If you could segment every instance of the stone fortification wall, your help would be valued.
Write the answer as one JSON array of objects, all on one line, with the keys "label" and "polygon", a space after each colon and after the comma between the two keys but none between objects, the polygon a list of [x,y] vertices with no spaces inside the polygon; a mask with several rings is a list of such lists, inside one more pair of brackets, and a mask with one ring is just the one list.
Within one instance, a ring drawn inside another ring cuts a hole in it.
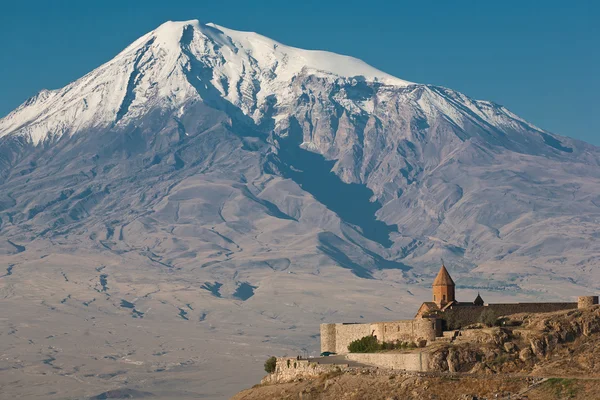
[{"label": "stone fortification wall", "polygon": [[[442,337],[442,322],[435,318],[417,318],[412,320],[403,320],[362,324],[322,324],[320,328],[321,334],[321,352],[330,352],[340,354],[348,354],[348,344],[367,335],[375,335],[379,342],[386,342],[405,341],[418,343],[423,340],[430,342],[435,341],[436,337]],[[579,297],[578,303],[523,303],[489,304],[484,306],[468,305],[455,305],[444,311],[441,317],[454,326],[465,326],[479,322],[481,314],[487,310],[493,311],[497,316],[501,316],[522,313],[541,313],[588,307],[598,303],[598,296]]]},{"label": "stone fortification wall", "polygon": [[335,353],[339,354],[343,354],[348,353],[348,345],[353,341],[369,335],[373,334],[372,324],[335,324]]},{"label": "stone fortification wall", "polygon": [[300,378],[314,378],[326,373],[346,370],[349,368],[347,364],[322,364],[311,362],[308,360],[298,360],[295,358],[288,358],[285,357],[277,359],[275,372],[264,377],[261,382],[262,384],[271,383],[282,383],[291,381]]},{"label": "stone fortification wall", "polygon": [[376,323],[372,324],[374,333],[380,342],[388,342],[403,341],[416,342],[422,340],[426,340],[430,342],[435,340],[436,336],[441,336],[441,327],[440,322],[435,319],[424,318],[424,319],[405,320]]},{"label": "stone fortification wall", "polygon": [[[266,384],[283,383],[293,381],[300,378],[305,379],[314,378],[324,374],[341,371],[348,371],[354,369],[347,364],[321,364],[307,360],[299,360],[295,358],[282,357],[277,359],[276,366],[274,373],[269,374],[262,379],[261,383]],[[376,353],[362,354],[352,353],[345,356],[349,360],[355,361],[370,367],[382,368],[395,370],[418,371],[429,371],[430,354],[423,352],[418,353]]]},{"label": "stone fortification wall", "polygon": [[344,354],[348,353],[348,346],[351,342],[366,336],[375,335],[380,342],[389,342],[400,341],[417,342],[423,340],[430,342],[435,340],[435,336],[441,336],[441,321],[434,319],[423,318],[425,319],[404,320],[385,322],[380,322],[365,324],[322,324],[320,328],[321,334],[321,352],[333,352],[339,354]]},{"label": "stone fortification wall", "polygon": [[496,311],[500,315],[507,315],[521,313],[541,313],[559,311],[577,308],[577,303],[509,303],[507,304],[490,304],[486,306]]},{"label": "stone fortification wall", "polygon": [[346,356],[347,359],[371,366],[390,369],[412,371],[428,371],[428,367],[430,359],[430,354],[423,352],[419,352],[417,353],[367,353],[363,354],[355,353],[351,353]]},{"label": "stone fortification wall", "polygon": [[459,321],[462,326],[473,324],[479,322],[481,313],[487,310],[492,310],[498,316],[508,315],[522,313],[541,313],[558,311],[572,309],[576,309],[579,303],[508,303],[506,304],[490,304],[483,306],[467,306],[463,305],[459,306],[454,306],[444,312],[444,319],[451,319],[455,321]]}]

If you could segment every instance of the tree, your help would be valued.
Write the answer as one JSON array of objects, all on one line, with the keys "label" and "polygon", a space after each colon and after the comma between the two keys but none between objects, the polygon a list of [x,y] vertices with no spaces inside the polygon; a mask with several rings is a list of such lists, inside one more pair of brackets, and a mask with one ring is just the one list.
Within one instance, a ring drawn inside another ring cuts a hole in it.
[{"label": "tree", "polygon": [[349,352],[354,353],[370,353],[375,352],[381,349],[381,347],[377,340],[376,336],[369,335],[351,342],[348,347]]},{"label": "tree", "polygon": [[277,360],[276,357],[272,356],[265,361],[264,366],[265,371],[270,374],[274,373],[276,369]]}]

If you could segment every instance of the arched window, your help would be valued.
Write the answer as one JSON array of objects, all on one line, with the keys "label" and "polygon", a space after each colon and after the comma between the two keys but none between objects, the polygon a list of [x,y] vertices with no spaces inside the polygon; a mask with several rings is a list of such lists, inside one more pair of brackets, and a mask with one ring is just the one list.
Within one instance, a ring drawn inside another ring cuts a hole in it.
[{"label": "arched window", "polygon": [[443,295],[443,301],[446,301],[446,295]]},{"label": "arched window", "polygon": [[434,295],[434,301],[436,301],[436,295]]}]

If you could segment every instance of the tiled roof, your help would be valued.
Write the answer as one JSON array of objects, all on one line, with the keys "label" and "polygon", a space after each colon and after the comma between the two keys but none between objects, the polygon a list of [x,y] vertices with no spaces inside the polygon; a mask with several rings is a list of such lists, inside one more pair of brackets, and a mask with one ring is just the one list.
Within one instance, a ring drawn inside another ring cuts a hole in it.
[{"label": "tiled roof", "polygon": [[444,265],[443,264],[440,270],[433,283],[433,286],[455,286],[455,284]]}]

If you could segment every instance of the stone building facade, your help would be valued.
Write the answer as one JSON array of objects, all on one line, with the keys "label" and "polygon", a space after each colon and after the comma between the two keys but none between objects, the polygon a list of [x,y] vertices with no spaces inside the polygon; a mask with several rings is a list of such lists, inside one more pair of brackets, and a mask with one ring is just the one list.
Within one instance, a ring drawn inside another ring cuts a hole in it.
[{"label": "stone building facade", "polygon": [[455,283],[443,264],[432,285],[433,301],[425,302],[420,306],[414,319],[368,323],[335,323],[321,324],[320,330],[321,336],[321,352],[328,352],[340,354],[348,354],[348,345],[353,341],[369,335],[375,336],[379,342],[390,342],[401,341],[418,343],[423,341],[430,343],[443,335],[443,330],[472,324],[478,322],[482,314],[487,310],[497,317],[520,313],[541,313],[588,307],[598,304],[598,296],[584,296],[578,298],[578,302],[566,303],[521,303],[485,304],[480,295],[472,302],[458,302],[455,297]]}]

